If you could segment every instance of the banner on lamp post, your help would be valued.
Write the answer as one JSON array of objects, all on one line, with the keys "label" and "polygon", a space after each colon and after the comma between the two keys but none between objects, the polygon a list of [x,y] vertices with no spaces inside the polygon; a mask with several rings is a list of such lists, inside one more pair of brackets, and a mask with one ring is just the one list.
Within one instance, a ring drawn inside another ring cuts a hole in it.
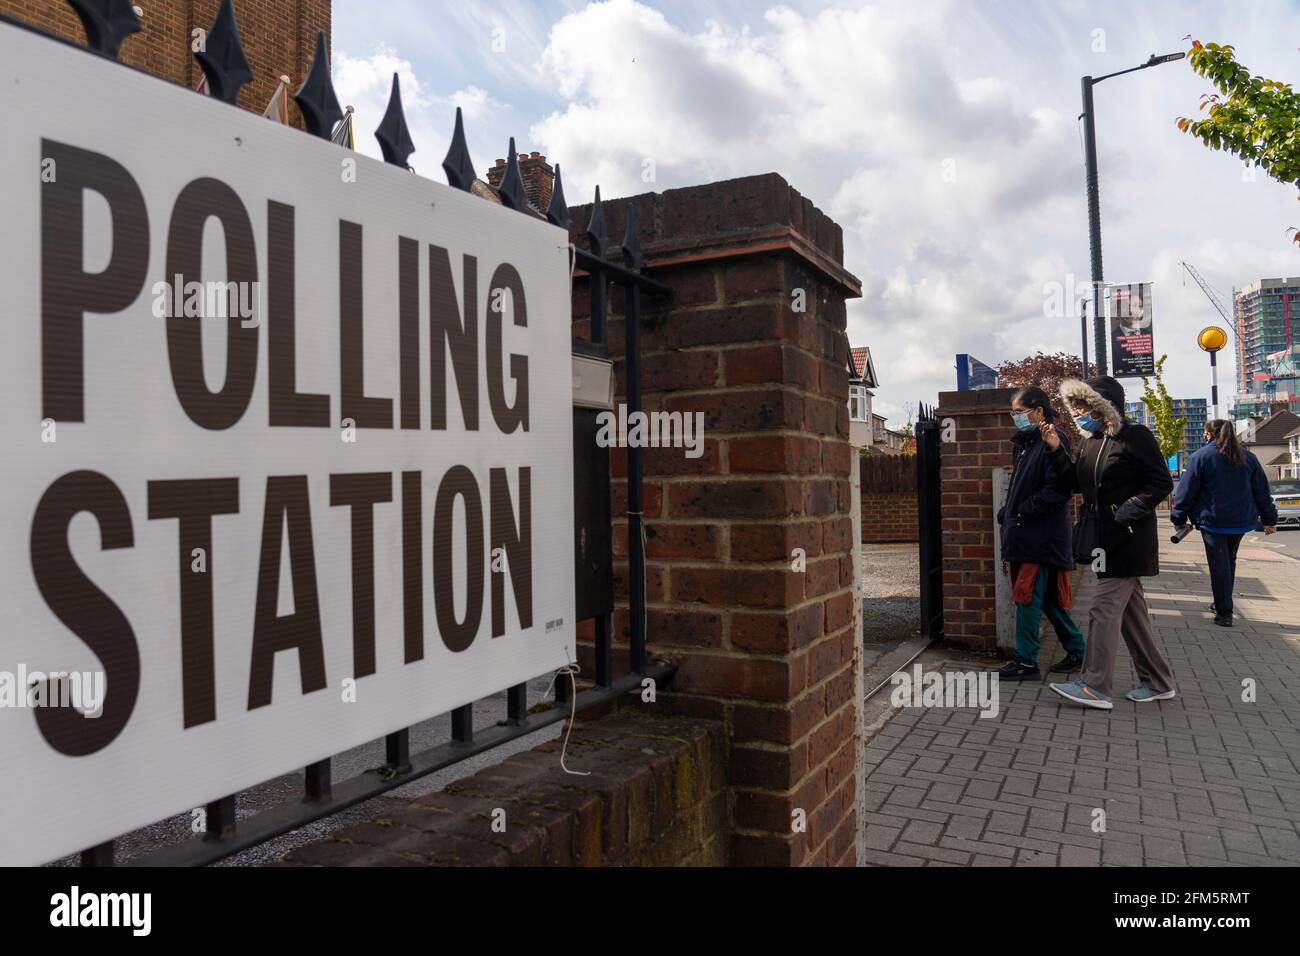
[{"label": "banner on lamp post", "polygon": [[1135,283],[1110,286],[1110,322],[1112,373],[1115,378],[1150,376],[1154,374],[1153,318],[1151,304],[1151,283]]}]

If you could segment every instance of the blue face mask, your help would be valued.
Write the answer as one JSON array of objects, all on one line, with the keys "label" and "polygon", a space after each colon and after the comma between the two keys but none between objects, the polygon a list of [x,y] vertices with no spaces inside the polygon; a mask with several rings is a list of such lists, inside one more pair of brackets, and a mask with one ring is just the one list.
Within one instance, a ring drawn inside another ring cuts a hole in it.
[{"label": "blue face mask", "polygon": [[1028,413],[1024,412],[1017,413],[1013,412],[1011,416],[1017,428],[1021,431],[1029,431],[1038,428],[1029,418]]},{"label": "blue face mask", "polygon": [[1097,433],[1103,426],[1103,421],[1098,419],[1093,419],[1090,413],[1086,413],[1075,418],[1074,422],[1081,430],[1091,434]]}]

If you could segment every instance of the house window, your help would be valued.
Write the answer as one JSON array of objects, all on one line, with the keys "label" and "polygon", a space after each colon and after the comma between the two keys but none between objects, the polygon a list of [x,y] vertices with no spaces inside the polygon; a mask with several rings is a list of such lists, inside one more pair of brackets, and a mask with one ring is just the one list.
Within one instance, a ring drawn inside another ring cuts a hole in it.
[{"label": "house window", "polygon": [[865,386],[855,386],[850,387],[849,407],[851,421],[868,421],[868,416]]}]

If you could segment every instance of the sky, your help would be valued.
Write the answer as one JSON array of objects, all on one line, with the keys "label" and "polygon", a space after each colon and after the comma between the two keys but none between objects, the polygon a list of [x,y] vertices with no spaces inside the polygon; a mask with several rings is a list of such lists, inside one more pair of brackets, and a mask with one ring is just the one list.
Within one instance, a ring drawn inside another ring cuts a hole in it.
[{"label": "sky", "polygon": [[[383,115],[393,72],[400,74],[417,173],[440,180],[456,106],[463,107],[470,149],[481,176],[515,137],[519,152],[539,151],[562,166],[569,201],[584,202],[598,183],[605,199],[776,171],[844,228],[845,267],[862,280],[863,296],[849,303],[849,342],[871,347],[880,379],[874,405],[897,428],[922,403],[955,386],[954,355],[964,351],[992,364],[1045,351],[1079,352],[1080,325],[1072,293],[1090,279],[1080,108],[1080,76],[1101,76],[1189,46],[1186,37],[1232,44],[1251,73],[1292,82],[1300,71],[1299,4],[1274,0],[1171,2],[1077,2],[1073,0],[903,0],[768,3],[739,0],[546,0],[445,3],[440,0],[333,0],[333,67],[339,100],[356,108],[358,149],[379,156],[371,131]],[[1223,321],[1178,263],[1192,263],[1230,307],[1232,290],[1262,277],[1300,275],[1300,252],[1286,233],[1300,222],[1297,192],[1177,131],[1176,118],[1194,115],[1209,86],[1183,60],[1107,81],[1095,87],[1105,277],[1112,282],[1151,282],[1156,353],[1169,355],[1165,380],[1175,398],[1209,397],[1209,366],[1194,342],[1198,329]],[[1226,351],[1220,358],[1220,400],[1233,392],[1234,361]],[[1142,383],[1123,381],[1134,400]]]}]

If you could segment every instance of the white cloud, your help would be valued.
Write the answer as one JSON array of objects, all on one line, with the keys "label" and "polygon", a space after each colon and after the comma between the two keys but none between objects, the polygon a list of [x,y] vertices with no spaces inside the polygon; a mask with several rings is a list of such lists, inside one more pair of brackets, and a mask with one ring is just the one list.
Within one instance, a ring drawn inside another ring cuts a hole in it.
[{"label": "white cloud", "polygon": [[[444,153],[454,104],[472,114],[471,149],[483,169],[504,152],[506,138],[534,119],[523,149],[539,149],[564,166],[567,192],[576,202],[598,182],[607,198],[776,170],[844,227],[846,266],[863,279],[864,298],[849,305],[852,342],[872,346],[883,378],[876,405],[892,416],[953,386],[952,354],[967,350],[992,363],[1042,350],[1078,350],[1079,319],[1045,314],[1045,286],[1086,281],[1088,262],[1077,78],[1136,66],[1151,52],[1181,49],[1184,33],[1234,42],[1253,72],[1288,77],[1295,48],[1275,26],[1292,14],[1283,0],[1261,0],[1250,18],[1236,17],[1208,0],[1188,0],[1176,9],[1097,0],[1084,4],[987,5],[952,2],[805,3],[799,8],[721,2],[712,15],[673,0],[663,10],[632,0],[538,6],[509,2],[463,5],[444,23],[406,0],[391,0],[406,12],[385,35],[416,50],[458,93],[429,94],[407,115],[428,127],[415,162],[430,176]],[[1230,157],[1210,153],[1173,129],[1175,116],[1193,112],[1206,84],[1179,63],[1098,86],[1104,252],[1108,279],[1155,282],[1156,348],[1170,353],[1169,380],[1175,395],[1206,395],[1209,376],[1193,333],[1217,317],[1176,263],[1185,258],[1226,291],[1260,276],[1299,272],[1283,229],[1300,221],[1293,190],[1271,182],[1241,183]],[[408,79],[393,50],[380,50],[347,82],[378,121],[393,68]],[[505,25],[506,55],[490,50],[490,32]],[[654,160],[655,182],[642,181],[645,160]],[[1093,49],[1097,29],[1106,30],[1106,51]],[[1231,382],[1230,359],[1220,384]]]},{"label": "white cloud", "polygon": [[[569,103],[533,125],[532,136],[551,157],[562,157],[580,196],[596,180],[610,196],[776,170],[824,209],[845,228],[846,265],[864,280],[864,299],[850,308],[853,342],[872,345],[887,373],[879,395],[887,409],[952,386],[952,353],[963,349],[985,354],[1012,308],[1041,313],[1042,266],[1059,276],[1064,259],[1041,255],[1041,224],[1067,220],[1065,198],[1079,192],[1074,119],[1044,105],[1018,106],[1012,85],[995,75],[960,75],[960,60],[942,39],[952,11],[946,4],[828,7],[810,15],[779,7],[769,10],[757,26],[727,30],[715,23],[691,34],[635,0],[609,0],[565,17],[553,27],[541,63]],[[655,159],[659,179],[652,187],[639,181],[642,158]]]},{"label": "white cloud", "polygon": [[355,140],[358,151],[378,159],[382,155],[373,135],[387,108],[394,73],[399,77],[404,114],[417,150],[410,163],[423,175],[442,181],[443,175],[440,165],[449,145],[457,106],[463,110],[471,152],[483,176],[489,162],[486,154],[503,155],[508,136],[503,127],[509,120],[510,108],[494,99],[485,89],[474,85],[446,94],[436,93],[418,78],[412,63],[386,44],[379,44],[371,54],[362,56],[340,51],[336,53],[332,66],[336,92],[342,104],[354,106]]}]

